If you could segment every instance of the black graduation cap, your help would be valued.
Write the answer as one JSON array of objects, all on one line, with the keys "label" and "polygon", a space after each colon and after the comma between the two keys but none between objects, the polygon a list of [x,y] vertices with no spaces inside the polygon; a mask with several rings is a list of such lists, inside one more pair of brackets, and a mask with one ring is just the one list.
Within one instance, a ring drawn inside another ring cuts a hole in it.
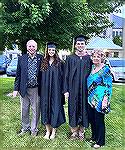
[{"label": "black graduation cap", "polygon": [[74,40],[75,44],[77,41],[87,41],[89,38],[87,36],[83,35],[79,35],[75,37]]},{"label": "black graduation cap", "polygon": [[57,43],[53,42],[48,42],[47,44],[47,48],[56,48],[57,47]]},{"label": "black graduation cap", "polygon": [[48,42],[46,43],[45,52],[45,56],[43,57],[46,57],[46,53],[48,48],[55,48],[56,50],[57,44],[58,43],[52,42]]},{"label": "black graduation cap", "polygon": [[72,52],[74,51],[74,48],[77,41],[85,41],[86,44],[86,42],[89,38],[87,36],[80,34],[82,35],[79,35],[74,38],[73,39]]}]

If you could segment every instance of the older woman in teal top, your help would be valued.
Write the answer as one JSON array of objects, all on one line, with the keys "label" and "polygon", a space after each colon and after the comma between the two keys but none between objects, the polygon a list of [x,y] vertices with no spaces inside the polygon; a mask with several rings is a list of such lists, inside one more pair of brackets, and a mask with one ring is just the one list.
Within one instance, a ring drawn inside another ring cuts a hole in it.
[{"label": "older woman in teal top", "polygon": [[88,109],[89,117],[89,121],[91,125],[92,135],[90,143],[91,142],[95,143],[94,144],[93,147],[95,148],[99,148],[104,145],[105,145],[105,126],[104,117],[106,113],[110,112],[110,102],[112,91],[112,78],[111,74],[110,69],[107,65],[104,64],[104,55],[103,51],[99,50],[94,50],[94,52],[92,55],[93,64],[91,73],[90,74],[88,77],[87,81],[88,91],[88,101],[89,107],[88,105],[89,111]]}]

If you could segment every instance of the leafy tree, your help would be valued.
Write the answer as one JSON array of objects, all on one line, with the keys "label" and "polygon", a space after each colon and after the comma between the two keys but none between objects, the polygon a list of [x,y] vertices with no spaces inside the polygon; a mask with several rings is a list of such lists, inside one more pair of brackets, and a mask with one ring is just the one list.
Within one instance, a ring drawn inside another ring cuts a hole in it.
[{"label": "leafy tree", "polygon": [[18,39],[20,47],[24,53],[25,51],[25,45],[28,39],[34,39],[38,42],[41,47],[45,47],[45,43],[48,41],[54,41],[58,43],[60,48],[66,48],[70,47],[71,48],[72,38],[77,35],[82,33],[90,36],[94,34],[98,34],[108,27],[112,25],[109,21],[107,15],[111,12],[118,6],[123,3],[121,1],[117,1],[99,0],[95,2],[95,0],[88,0],[86,4],[84,0],[47,0],[2,0],[3,9],[2,14],[3,22],[4,40],[5,45],[8,45]]},{"label": "leafy tree", "polygon": [[3,42],[4,44],[3,39],[4,39],[3,36],[3,27],[2,29],[3,23],[1,17],[2,19],[2,3],[0,3],[0,51],[3,51]]},{"label": "leafy tree", "polygon": [[50,10],[50,6],[48,2],[46,1],[42,1],[42,2],[39,0],[35,1],[31,0],[20,0],[22,1],[14,0],[6,0],[6,3],[4,0],[3,5],[4,9],[3,13],[4,27],[4,32],[5,40],[6,40],[5,44],[8,45],[13,42],[17,39],[19,39],[20,44],[20,48],[22,48],[24,52],[25,52],[24,48],[26,47],[25,45],[27,41],[27,40],[31,39],[40,40],[39,26],[43,21],[49,14]]},{"label": "leafy tree", "polygon": [[[123,0],[102,0],[104,1],[100,0],[96,1],[97,0],[87,0],[87,5],[88,3],[87,8],[88,8],[87,13],[87,17],[88,18],[84,19],[83,23],[84,27],[83,32],[84,30],[87,35],[87,33],[89,34],[93,34],[97,35],[104,31],[105,29],[112,26],[113,25],[110,21],[109,23],[109,14],[114,12],[113,11],[117,8],[117,7],[122,5],[123,4]],[[87,24],[86,22],[87,20]]]},{"label": "leafy tree", "polygon": [[[81,20],[83,16],[83,15],[81,12],[81,11],[83,8],[83,2],[77,1],[73,3],[73,2],[69,0],[69,1],[64,0],[59,2],[56,0],[55,1],[49,0],[49,2],[51,6],[51,12],[50,14],[44,21],[41,25],[41,30],[44,37],[43,41],[57,41],[57,44],[58,42],[60,48],[66,48],[70,46],[72,42],[72,38],[76,35],[82,32],[82,27]],[[44,30],[44,31],[42,30],[43,28]]]},{"label": "leafy tree", "polygon": [[121,46],[122,48],[122,40],[121,36],[116,36],[113,38],[113,42],[117,45]]}]

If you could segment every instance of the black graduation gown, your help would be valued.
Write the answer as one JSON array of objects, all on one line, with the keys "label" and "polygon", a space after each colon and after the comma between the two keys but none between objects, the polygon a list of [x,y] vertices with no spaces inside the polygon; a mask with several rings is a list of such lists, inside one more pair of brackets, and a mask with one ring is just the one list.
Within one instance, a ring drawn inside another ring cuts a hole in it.
[{"label": "black graduation gown", "polygon": [[72,127],[77,127],[78,125],[82,125],[82,126],[87,128],[89,124],[88,121],[88,113],[87,108],[88,110],[87,104],[88,106],[87,95],[87,78],[90,73],[92,64],[92,62],[89,55],[86,55],[82,57],[82,59],[80,59],[80,57],[75,54],[71,54],[73,55],[68,56],[66,60],[65,67],[65,71],[64,88],[64,92],[69,92],[68,109],[69,121],[69,125]]},{"label": "black graduation gown", "polygon": [[44,125],[49,124],[54,128],[56,128],[60,126],[61,124],[65,123],[65,116],[63,104],[64,104],[64,97],[62,92],[63,88],[63,84],[62,86],[63,80],[63,65],[61,61],[58,65],[59,66],[55,66],[53,63],[50,67],[50,64],[48,68],[46,71],[41,71],[41,116],[42,122]]}]

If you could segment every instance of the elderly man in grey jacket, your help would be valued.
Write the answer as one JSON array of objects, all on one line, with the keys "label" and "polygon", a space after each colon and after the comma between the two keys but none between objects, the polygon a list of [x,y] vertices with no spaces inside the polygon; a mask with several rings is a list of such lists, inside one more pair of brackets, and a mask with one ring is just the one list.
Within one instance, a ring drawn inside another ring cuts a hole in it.
[{"label": "elderly man in grey jacket", "polygon": [[[20,96],[21,110],[21,121],[22,127],[18,134],[18,135],[22,135],[27,132],[30,131],[31,131],[31,135],[35,136],[38,134],[38,130],[39,112],[39,87],[40,89],[39,80],[39,76],[41,60],[42,60],[43,56],[39,54],[37,54],[37,43],[33,40],[29,40],[27,43],[27,54],[25,54],[19,57],[18,60],[17,71],[14,86],[13,97],[16,97],[18,92],[19,92]],[[31,126],[30,123],[30,107],[31,105],[32,115]]]}]

